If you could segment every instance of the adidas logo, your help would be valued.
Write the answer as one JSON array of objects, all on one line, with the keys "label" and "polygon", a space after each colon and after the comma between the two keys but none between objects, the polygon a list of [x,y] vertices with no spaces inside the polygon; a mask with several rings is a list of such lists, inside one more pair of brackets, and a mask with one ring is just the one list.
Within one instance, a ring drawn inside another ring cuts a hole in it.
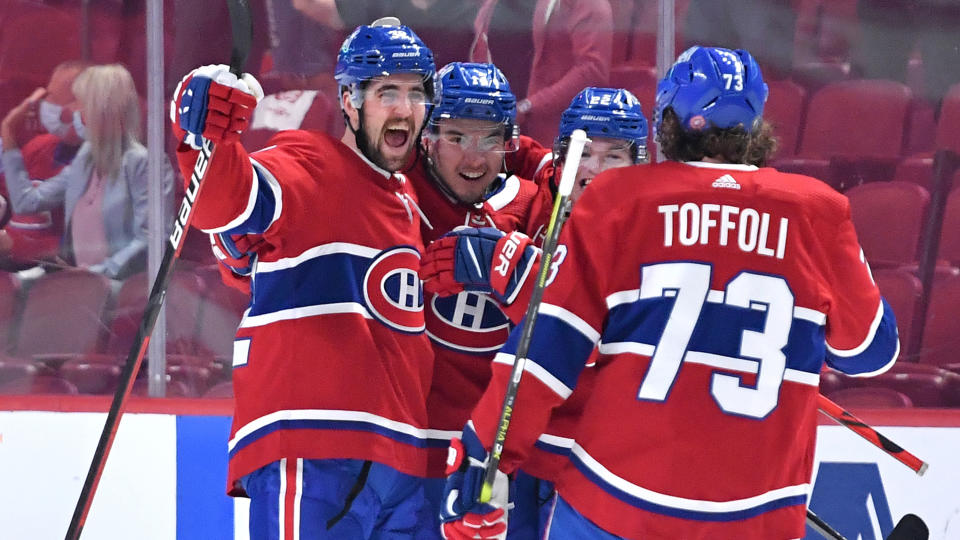
[{"label": "adidas logo", "polygon": [[728,175],[724,175],[712,182],[712,187],[717,188],[723,188],[740,190],[741,187],[732,176]]}]

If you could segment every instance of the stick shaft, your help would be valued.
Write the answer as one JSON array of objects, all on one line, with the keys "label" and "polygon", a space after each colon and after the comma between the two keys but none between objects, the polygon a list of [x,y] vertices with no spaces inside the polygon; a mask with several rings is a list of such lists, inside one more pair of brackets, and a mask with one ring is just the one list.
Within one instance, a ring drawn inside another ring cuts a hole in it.
[{"label": "stick shaft", "polygon": [[586,140],[586,134],[581,130],[575,130],[571,137],[571,141],[564,164],[560,183],[546,234],[538,276],[526,311],[513,367],[501,410],[500,420],[491,453],[486,468],[480,495],[479,502],[484,503],[489,502],[497,470],[503,453],[507,430],[512,417],[518,390],[538,313],[557,242],[566,216],[565,209]]},{"label": "stick shaft", "polygon": [[[127,357],[96,449],[66,534],[66,540],[79,540],[113,443],[137,373],[148,348],[151,335],[164,300],[173,272],[174,265],[183,247],[193,216],[193,207],[199,196],[208,167],[216,149],[212,141],[204,140],[191,175],[190,183],[178,210],[173,229],[165,248],[136,337]],[[252,18],[247,0],[228,0],[232,33],[232,47],[230,70],[239,77],[250,50],[252,38]]]},{"label": "stick shaft", "polygon": [[928,468],[928,464],[913,454],[892,441],[867,424],[862,420],[821,394],[818,398],[818,408],[837,422],[853,431],[914,471],[919,475],[923,475]]},{"label": "stick shaft", "polygon": [[845,540],[847,539],[808,508],[806,515],[807,524],[816,532],[828,540]]}]

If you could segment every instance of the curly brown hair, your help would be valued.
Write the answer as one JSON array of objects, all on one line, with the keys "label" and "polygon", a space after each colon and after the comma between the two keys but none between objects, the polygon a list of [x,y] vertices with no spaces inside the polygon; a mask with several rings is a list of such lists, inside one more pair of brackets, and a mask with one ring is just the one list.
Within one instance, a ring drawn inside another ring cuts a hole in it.
[{"label": "curly brown hair", "polygon": [[668,159],[676,161],[699,161],[706,157],[716,158],[729,163],[746,164],[764,167],[777,149],[777,141],[771,125],[761,119],[752,132],[748,132],[741,126],[726,129],[714,127],[702,131],[684,130],[678,117],[671,106],[663,110],[663,119],[656,133],[656,139],[662,152]]}]

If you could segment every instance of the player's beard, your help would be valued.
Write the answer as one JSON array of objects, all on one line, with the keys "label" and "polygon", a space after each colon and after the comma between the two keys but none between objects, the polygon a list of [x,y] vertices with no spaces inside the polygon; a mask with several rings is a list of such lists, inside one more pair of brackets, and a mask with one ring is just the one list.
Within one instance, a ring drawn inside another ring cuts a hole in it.
[{"label": "player's beard", "polygon": [[[369,130],[365,129],[364,113],[360,109],[358,117],[358,128],[355,132],[355,138],[357,147],[364,156],[379,167],[390,172],[395,172],[399,171],[407,164],[410,159],[411,152],[415,145],[414,142],[418,133],[414,130],[414,126],[410,125],[408,133],[407,150],[402,158],[393,160],[393,162],[382,153],[374,142],[369,137]],[[390,121],[386,121],[383,126],[389,125]]]}]

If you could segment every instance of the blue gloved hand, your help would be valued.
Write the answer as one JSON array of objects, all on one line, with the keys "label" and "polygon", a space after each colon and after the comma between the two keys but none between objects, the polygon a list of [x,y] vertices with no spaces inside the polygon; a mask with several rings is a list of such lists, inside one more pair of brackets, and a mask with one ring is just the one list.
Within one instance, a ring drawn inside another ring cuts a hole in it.
[{"label": "blue gloved hand", "polygon": [[464,291],[488,293],[505,305],[511,304],[525,281],[534,274],[533,270],[539,250],[534,247],[530,238],[517,231],[506,234],[492,227],[482,228],[460,227],[436,240],[428,246],[421,262],[420,276],[424,283],[425,290],[445,297]]},{"label": "blue gloved hand", "polygon": [[461,539],[493,539],[502,540],[506,538],[509,498],[509,480],[506,474],[498,470],[494,482],[491,499],[488,503],[478,503],[483,482],[488,454],[476,434],[471,421],[464,429],[460,439],[452,439],[449,451],[447,466],[448,477],[444,490],[440,515],[441,521],[441,532],[446,540]]},{"label": "blue gloved hand", "polygon": [[217,143],[236,141],[248,125],[257,103],[263,96],[263,91],[258,81],[251,74],[245,74],[239,79],[224,65],[209,65],[195,69],[180,81],[175,91],[170,113],[174,133],[177,139],[196,149],[201,147],[205,138]]}]

